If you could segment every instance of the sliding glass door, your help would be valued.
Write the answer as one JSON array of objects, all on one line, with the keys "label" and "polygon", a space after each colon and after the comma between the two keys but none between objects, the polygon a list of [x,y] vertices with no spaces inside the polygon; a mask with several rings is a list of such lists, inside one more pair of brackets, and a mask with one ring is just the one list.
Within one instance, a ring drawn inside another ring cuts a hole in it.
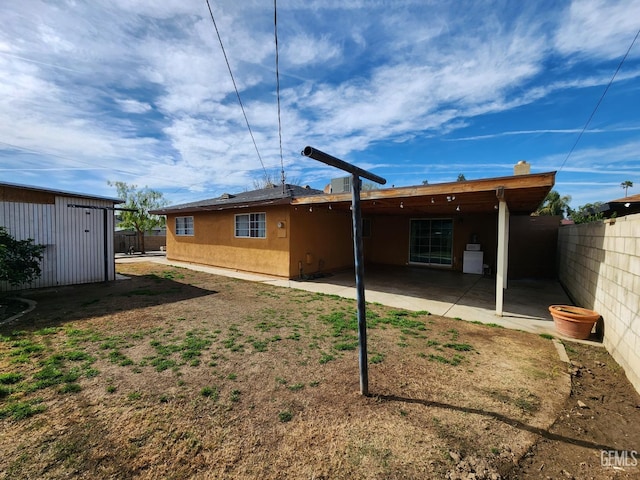
[{"label": "sliding glass door", "polygon": [[410,263],[417,263],[430,265],[452,266],[453,228],[453,221],[450,219],[412,219],[410,222],[410,250],[409,259]]}]

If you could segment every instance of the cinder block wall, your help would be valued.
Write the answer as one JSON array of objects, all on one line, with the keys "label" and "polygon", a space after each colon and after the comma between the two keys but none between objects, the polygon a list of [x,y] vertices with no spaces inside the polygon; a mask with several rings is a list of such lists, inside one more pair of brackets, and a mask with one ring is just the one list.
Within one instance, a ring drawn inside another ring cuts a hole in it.
[{"label": "cinder block wall", "polygon": [[560,227],[558,243],[558,278],[578,306],[595,310],[603,316],[605,328],[604,345],[613,357],[623,368],[634,387],[640,392],[640,214],[585,224]]}]

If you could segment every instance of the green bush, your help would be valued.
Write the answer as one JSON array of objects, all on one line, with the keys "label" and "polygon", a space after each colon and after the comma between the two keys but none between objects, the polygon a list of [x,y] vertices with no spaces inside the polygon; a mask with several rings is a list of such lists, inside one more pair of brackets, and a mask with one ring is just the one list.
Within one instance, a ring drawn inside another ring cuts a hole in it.
[{"label": "green bush", "polygon": [[39,278],[41,274],[40,263],[43,257],[44,246],[35,244],[33,239],[21,240],[17,240],[9,234],[5,227],[0,227],[0,281],[6,281],[13,286],[31,282]]}]

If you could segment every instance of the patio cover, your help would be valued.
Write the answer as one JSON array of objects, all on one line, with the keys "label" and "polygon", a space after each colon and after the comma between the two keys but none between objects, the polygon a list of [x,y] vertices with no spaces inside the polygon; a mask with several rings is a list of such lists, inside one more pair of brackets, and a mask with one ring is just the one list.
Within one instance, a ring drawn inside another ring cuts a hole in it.
[{"label": "patio cover", "polygon": [[[402,215],[446,215],[484,213],[498,213],[498,242],[496,284],[496,314],[502,317],[504,292],[507,287],[509,232],[509,215],[530,215],[538,208],[554,185],[556,172],[519,175],[418,186],[368,190],[361,191],[361,206],[363,214]],[[291,200],[291,205],[306,205],[329,204],[332,209],[349,209],[351,204],[351,192],[297,197]]]}]

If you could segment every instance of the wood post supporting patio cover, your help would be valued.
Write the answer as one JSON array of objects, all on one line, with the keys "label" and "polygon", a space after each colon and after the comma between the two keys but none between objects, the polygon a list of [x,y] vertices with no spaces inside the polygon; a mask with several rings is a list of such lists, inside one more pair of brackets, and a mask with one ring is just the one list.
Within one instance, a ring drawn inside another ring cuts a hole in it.
[{"label": "wood post supporting patio cover", "polygon": [[369,396],[368,383],[367,343],[366,322],[366,309],[364,279],[364,266],[362,232],[362,220],[360,204],[361,176],[380,184],[386,184],[385,179],[311,147],[307,145],[302,152],[303,155],[348,172],[352,174],[352,218],[356,283],[357,313],[359,340],[359,355],[360,385],[361,395]]},{"label": "wood post supporting patio cover", "polygon": [[498,240],[496,278],[496,315],[503,316],[503,307],[504,291],[507,287],[508,258],[509,236],[509,211],[508,206],[504,197],[504,190],[500,188],[495,192],[499,200],[498,211]]}]

